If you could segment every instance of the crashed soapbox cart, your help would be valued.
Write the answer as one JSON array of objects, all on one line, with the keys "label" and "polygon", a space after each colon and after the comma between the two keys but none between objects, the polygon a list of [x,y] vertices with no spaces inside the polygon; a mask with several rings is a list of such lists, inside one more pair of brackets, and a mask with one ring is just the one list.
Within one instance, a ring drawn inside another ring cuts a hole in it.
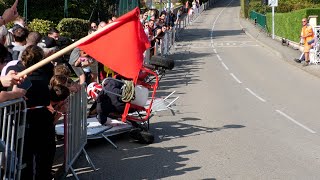
[{"label": "crashed soapbox cart", "polygon": [[[135,99],[129,102],[126,102],[124,112],[121,114],[113,114],[111,119],[107,121],[110,122],[106,125],[101,125],[96,117],[89,117],[87,120],[87,139],[95,139],[104,138],[117,149],[117,145],[112,142],[108,137],[129,132],[131,137],[141,142],[148,143],[152,143],[154,139],[153,135],[149,132],[150,118],[156,113],[162,111],[170,110],[172,112],[176,111],[171,107],[180,97],[174,97],[175,91],[171,93],[167,96],[163,98],[157,98],[155,97],[158,86],[159,81],[157,72],[155,72],[142,66],[141,70],[144,74],[148,74],[147,80],[145,75],[143,79],[139,78],[133,81],[135,94]],[[56,127],[56,131],[57,135],[64,135],[64,125],[59,123]],[[102,87],[104,87],[104,82],[107,80],[113,80],[118,81],[123,83],[123,81],[113,78],[106,78],[102,83]],[[109,93],[121,97],[123,94],[116,94],[110,91],[106,91]],[[152,96],[149,99],[149,90]],[[151,78],[154,81],[150,81]]]}]

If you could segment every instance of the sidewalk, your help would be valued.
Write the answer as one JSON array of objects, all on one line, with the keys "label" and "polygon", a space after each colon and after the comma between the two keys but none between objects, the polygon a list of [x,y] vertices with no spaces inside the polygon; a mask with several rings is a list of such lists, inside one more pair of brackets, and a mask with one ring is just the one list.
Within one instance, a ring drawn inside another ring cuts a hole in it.
[{"label": "sidewalk", "polygon": [[240,24],[242,27],[245,33],[256,40],[263,46],[273,51],[285,61],[292,65],[293,65],[309,73],[318,77],[320,77],[320,65],[310,65],[305,67],[300,64],[301,63],[297,63],[292,59],[296,58],[300,58],[301,53],[296,47],[284,46],[282,45],[281,41],[277,40],[273,40],[272,37],[268,36],[267,35],[263,30],[256,26],[248,20],[243,18],[240,18]]}]

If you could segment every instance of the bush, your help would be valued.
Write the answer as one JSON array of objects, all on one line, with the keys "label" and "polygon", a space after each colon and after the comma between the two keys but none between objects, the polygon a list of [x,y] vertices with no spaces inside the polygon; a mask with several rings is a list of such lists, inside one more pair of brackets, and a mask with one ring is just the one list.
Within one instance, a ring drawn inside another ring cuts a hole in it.
[{"label": "bush", "polygon": [[31,31],[36,31],[43,35],[46,35],[49,29],[56,26],[55,25],[52,21],[51,21],[39,19],[32,19],[34,20],[30,22],[28,26],[28,29]]},{"label": "bush", "polygon": [[89,22],[90,21],[81,19],[75,18],[65,18],[61,20],[58,25],[57,28],[60,32],[60,35],[68,37],[74,39],[79,39],[87,35],[89,27]]},{"label": "bush", "polygon": [[[292,41],[299,42],[301,38],[299,38],[302,26],[301,21],[302,18],[307,18],[309,17],[307,16],[320,14],[320,9],[318,8],[315,8],[311,9],[307,9],[299,10],[288,13],[275,13],[275,18],[274,16],[275,22],[275,34],[278,36],[283,37]],[[271,13],[267,13],[267,28],[268,32],[272,32],[272,15]],[[318,25],[320,22],[320,18],[318,18],[317,23]]]},{"label": "bush", "polygon": [[[320,6],[319,4],[315,4],[311,1],[303,0],[280,0],[282,1],[278,1],[278,5],[279,6],[275,7],[275,12],[280,13],[284,13],[298,10],[308,8],[319,8]],[[249,4],[249,12],[253,10],[259,13],[265,14],[272,11],[272,8],[267,5],[263,5],[261,2],[261,0],[251,0]]]}]

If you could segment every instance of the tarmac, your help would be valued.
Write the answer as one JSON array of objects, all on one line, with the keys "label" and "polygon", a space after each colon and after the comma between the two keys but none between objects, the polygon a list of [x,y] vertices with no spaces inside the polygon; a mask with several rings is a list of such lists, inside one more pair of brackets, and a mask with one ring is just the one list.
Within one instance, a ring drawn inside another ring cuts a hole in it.
[{"label": "tarmac", "polygon": [[294,66],[315,76],[320,77],[320,64],[318,65],[314,65],[314,64],[307,66],[302,66],[302,64],[294,61],[294,58],[299,58],[301,54],[301,50],[303,50],[303,47],[298,45],[297,43],[291,42],[287,45],[282,45],[281,37],[275,37],[275,39],[272,39],[271,35],[266,32],[262,29],[254,24],[253,22],[248,19],[242,18],[240,18],[240,25],[245,33],[249,36],[254,39],[263,46],[271,50],[276,54],[281,57],[281,59],[285,61],[289,64]]}]

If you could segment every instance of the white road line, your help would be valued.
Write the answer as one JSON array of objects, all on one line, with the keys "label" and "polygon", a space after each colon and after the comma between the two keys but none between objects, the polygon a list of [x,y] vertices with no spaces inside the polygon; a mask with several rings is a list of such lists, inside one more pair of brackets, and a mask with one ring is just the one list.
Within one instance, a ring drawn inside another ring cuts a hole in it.
[{"label": "white road line", "polygon": [[232,73],[229,74],[240,84],[243,83]]},{"label": "white road line", "polygon": [[229,69],[224,62],[221,61],[222,64],[226,70],[230,70]]},{"label": "white road line", "polygon": [[215,49],[213,49],[214,53],[218,54],[217,53],[217,50]]},{"label": "white road line", "polygon": [[292,118],[283,112],[279,110],[276,110],[276,112],[285,117],[297,125],[303,128],[313,134],[317,133],[316,132],[305,126]]},{"label": "white road line", "polygon": [[219,61],[222,61],[222,57],[221,59],[220,55],[216,54],[218,55],[216,55]]},{"label": "white road line", "polygon": [[262,98],[255,93],[251,90],[248,88],[245,89],[249,92],[261,101],[264,102],[266,102],[266,100]]},{"label": "white road line", "polygon": [[213,38],[212,36],[213,34],[214,27],[217,21],[222,13],[226,8],[227,7],[235,0],[231,0],[233,1],[230,1],[228,5],[222,9],[218,15],[213,23],[211,37],[212,40]]}]

